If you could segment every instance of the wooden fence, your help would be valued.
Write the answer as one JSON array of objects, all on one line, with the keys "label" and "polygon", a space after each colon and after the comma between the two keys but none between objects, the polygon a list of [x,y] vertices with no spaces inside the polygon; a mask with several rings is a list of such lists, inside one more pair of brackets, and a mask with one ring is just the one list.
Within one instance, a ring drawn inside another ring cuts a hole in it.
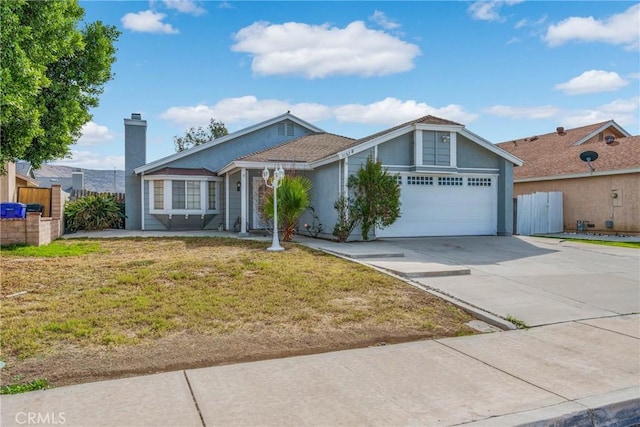
[{"label": "wooden fence", "polygon": [[42,217],[51,217],[51,195],[52,193],[50,188],[24,187],[18,187],[18,193],[17,200],[19,203],[30,204],[39,204],[43,206]]},{"label": "wooden fence", "polygon": [[538,193],[517,196],[517,210],[516,233],[522,235],[557,233],[563,232],[563,196],[562,192],[536,192]]},{"label": "wooden fence", "polygon": [[69,200],[74,201],[80,199],[84,197],[96,195],[102,195],[113,196],[117,202],[125,202],[125,193],[101,192],[103,193],[93,191],[85,190],[71,190]]}]

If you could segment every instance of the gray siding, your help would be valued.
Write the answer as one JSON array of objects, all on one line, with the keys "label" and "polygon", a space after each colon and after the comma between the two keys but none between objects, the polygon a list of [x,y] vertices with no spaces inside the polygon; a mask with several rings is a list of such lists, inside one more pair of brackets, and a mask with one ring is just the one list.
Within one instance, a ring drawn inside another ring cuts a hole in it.
[{"label": "gray siding", "polygon": [[498,184],[498,214],[497,235],[513,235],[513,164],[506,160],[500,158]]},{"label": "gray siding", "polygon": [[373,158],[374,153],[374,149],[372,148],[353,155],[348,158],[348,169],[349,175],[353,175],[366,164],[367,160],[369,157]]},{"label": "gray siding", "polygon": [[237,182],[241,181],[241,176],[240,172],[238,172],[233,174],[229,175],[229,188],[230,186],[229,195],[229,210],[230,230],[233,231],[236,220],[240,217],[241,211],[241,192],[236,190]]},{"label": "gray siding", "polygon": [[499,156],[487,150],[463,136],[459,134],[457,136],[457,166],[460,168],[489,168],[498,169],[499,165]]},{"label": "gray siding", "polygon": [[144,185],[144,220],[145,230],[165,230],[166,226],[160,220],[156,215],[151,215],[149,212],[149,183],[147,180]]},{"label": "gray siding", "polygon": [[215,171],[225,166],[233,160],[239,157],[258,151],[275,146],[287,141],[310,133],[307,129],[287,120],[284,124],[293,124],[293,136],[289,135],[285,130],[284,135],[279,134],[278,129],[278,124],[273,125],[239,137],[228,142],[217,145],[204,150],[163,165],[162,167],[191,168],[205,168]]},{"label": "gray siding", "polygon": [[383,143],[378,146],[378,158],[382,163],[383,165],[410,166],[414,164],[414,136],[412,132],[411,133],[405,134],[391,140]]},{"label": "gray siding", "polygon": [[[311,200],[311,205],[323,226],[323,235],[327,236],[331,236],[337,219],[337,212],[333,206],[338,197],[341,184],[341,177],[339,163],[336,162],[331,164],[318,168],[306,175],[312,181]],[[301,224],[312,222],[312,216],[307,212],[300,219]]]}]

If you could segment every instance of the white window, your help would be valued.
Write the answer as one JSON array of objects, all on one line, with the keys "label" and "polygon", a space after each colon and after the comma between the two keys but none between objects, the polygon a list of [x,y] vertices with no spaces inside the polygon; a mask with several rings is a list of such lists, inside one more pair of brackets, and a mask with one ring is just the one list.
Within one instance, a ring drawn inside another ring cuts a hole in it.
[{"label": "white window", "polygon": [[438,185],[441,186],[462,186],[463,184],[463,178],[461,177],[438,177]]},{"label": "white window", "polygon": [[411,185],[432,186],[433,184],[433,177],[427,176],[408,176],[407,179],[407,185]]},{"label": "white window", "polygon": [[445,166],[451,166],[451,143],[450,132],[432,131],[424,131],[422,138],[422,165]]},{"label": "white window", "polygon": [[213,211],[217,210],[218,200],[217,201],[218,191],[218,187],[219,183],[215,181],[208,181],[208,210]]},{"label": "white window", "polygon": [[196,210],[201,209],[200,200],[200,181],[190,181],[174,180],[172,183],[172,210]]},{"label": "white window", "polygon": [[153,184],[153,209],[164,209],[164,180],[157,180],[155,181],[151,181]]},{"label": "white window", "polygon": [[165,179],[157,179],[149,180],[149,199],[150,213],[155,214],[212,214],[219,213],[220,184],[221,178],[215,178],[203,177],[200,179],[171,179],[175,177],[165,177]]},{"label": "white window", "polygon": [[490,187],[492,184],[492,180],[491,178],[469,177],[467,180],[467,185],[470,186]]}]

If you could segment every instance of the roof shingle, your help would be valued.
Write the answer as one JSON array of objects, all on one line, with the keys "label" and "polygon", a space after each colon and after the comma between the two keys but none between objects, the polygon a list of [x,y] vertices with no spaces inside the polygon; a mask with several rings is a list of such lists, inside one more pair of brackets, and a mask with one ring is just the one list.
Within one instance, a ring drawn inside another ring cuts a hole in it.
[{"label": "roof shingle", "polygon": [[[500,143],[496,145],[523,160],[525,165],[514,169],[514,180],[522,179],[539,178],[584,173],[590,172],[589,166],[580,159],[580,154],[585,151],[594,151],[598,153],[598,159],[590,163],[596,171],[609,171],[636,168],[640,167],[640,136],[625,137],[612,126],[607,127],[608,121],[587,126],[566,130],[562,135],[557,132]],[[579,145],[574,145],[600,129],[604,130],[605,135],[613,134],[616,138],[614,144],[608,144],[596,134]]]}]

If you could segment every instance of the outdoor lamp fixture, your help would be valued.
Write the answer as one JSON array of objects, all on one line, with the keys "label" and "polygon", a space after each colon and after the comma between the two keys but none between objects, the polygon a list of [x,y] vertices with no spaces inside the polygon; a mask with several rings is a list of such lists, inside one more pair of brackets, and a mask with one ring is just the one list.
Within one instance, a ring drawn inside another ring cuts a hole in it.
[{"label": "outdoor lamp fixture", "polygon": [[274,217],[274,225],[272,245],[271,247],[267,248],[267,251],[282,251],[285,249],[279,244],[278,229],[277,204],[277,188],[281,185],[281,180],[285,177],[285,172],[281,165],[276,165],[274,169],[273,177],[270,184],[269,181],[270,173],[266,166],[262,172],[262,178],[264,179],[266,187],[273,188]]},{"label": "outdoor lamp fixture", "polygon": [[450,142],[450,135],[446,134],[442,134],[444,135],[441,135],[441,141],[442,143],[446,143]]},{"label": "outdoor lamp fixture", "polygon": [[237,181],[236,188],[236,189],[239,193],[241,190],[241,181]]}]

